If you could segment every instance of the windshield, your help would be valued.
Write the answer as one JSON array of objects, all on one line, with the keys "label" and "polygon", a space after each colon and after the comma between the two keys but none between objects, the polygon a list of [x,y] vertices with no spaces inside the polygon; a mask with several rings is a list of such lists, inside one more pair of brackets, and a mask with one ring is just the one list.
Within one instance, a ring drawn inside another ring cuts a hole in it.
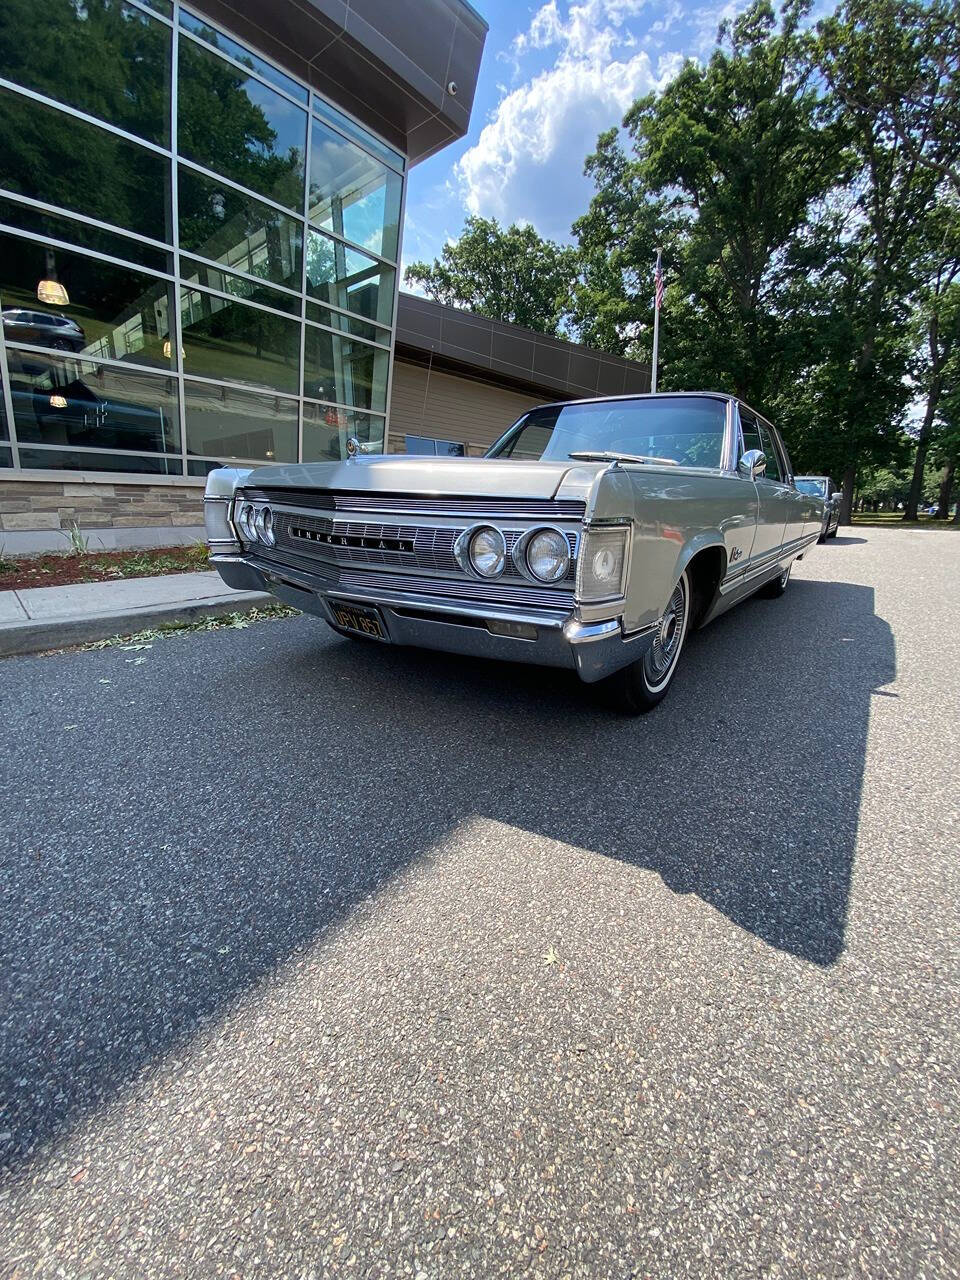
[{"label": "windshield", "polygon": [[485,456],[529,460],[564,460],[577,453],[606,453],[635,455],[653,462],[659,459],[682,466],[719,468],[722,463],[727,404],[721,399],[690,396],[552,405],[532,410],[493,445]]},{"label": "windshield", "polygon": [[825,496],[826,488],[826,483],[824,479],[808,478],[797,478],[795,482],[797,489],[803,493],[814,496]]}]

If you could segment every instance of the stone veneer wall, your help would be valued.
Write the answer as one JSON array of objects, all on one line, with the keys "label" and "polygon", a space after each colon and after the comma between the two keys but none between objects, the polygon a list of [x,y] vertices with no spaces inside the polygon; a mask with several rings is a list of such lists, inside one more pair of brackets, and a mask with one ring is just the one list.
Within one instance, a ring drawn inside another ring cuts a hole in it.
[{"label": "stone veneer wall", "polygon": [[80,529],[164,526],[201,526],[203,522],[203,486],[134,484],[87,482],[83,483],[28,481],[5,482],[0,478],[0,531],[12,531],[69,529],[75,522]]}]

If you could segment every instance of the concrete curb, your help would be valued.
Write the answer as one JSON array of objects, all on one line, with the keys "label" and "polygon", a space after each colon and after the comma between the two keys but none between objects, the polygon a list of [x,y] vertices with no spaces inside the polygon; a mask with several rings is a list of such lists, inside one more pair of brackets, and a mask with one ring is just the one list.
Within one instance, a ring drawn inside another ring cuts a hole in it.
[{"label": "concrete curb", "polygon": [[131,607],[92,614],[84,617],[54,618],[0,624],[0,658],[47,651],[153,628],[161,624],[192,621],[200,617],[248,612],[275,601],[269,593],[249,591],[179,602]]}]

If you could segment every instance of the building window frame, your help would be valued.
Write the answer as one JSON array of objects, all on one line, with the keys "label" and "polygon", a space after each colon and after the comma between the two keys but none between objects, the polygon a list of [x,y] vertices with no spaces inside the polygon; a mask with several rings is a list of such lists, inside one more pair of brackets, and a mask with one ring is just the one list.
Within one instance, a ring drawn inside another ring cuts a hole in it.
[{"label": "building window frame", "polygon": [[[297,455],[303,460],[305,405],[358,414],[383,424],[383,451],[387,451],[394,370],[403,222],[406,209],[408,162],[386,139],[244,38],[238,38],[181,0],[172,0],[169,17],[143,0],[123,1],[171,29],[169,128],[169,148],[28,87],[0,77],[2,89],[108,133],[164,159],[169,166],[168,197],[171,208],[167,242],[0,186],[3,199],[39,213],[114,236],[118,249],[126,239],[167,255],[172,271],[161,271],[127,258],[0,222],[0,231],[113,266],[124,267],[172,285],[174,303],[170,331],[175,353],[183,351],[182,308],[183,291],[199,288],[191,276],[198,263],[280,292],[300,304],[288,312],[200,285],[200,289],[229,301],[235,301],[300,323],[297,392],[273,392],[297,403]],[[181,40],[189,40],[305,111],[307,119],[302,206],[294,210],[180,154],[178,143],[179,53]],[[225,185],[295,220],[302,230],[300,288],[275,283],[193,250],[181,250],[179,228],[179,165],[211,181]],[[310,172],[313,122],[337,134],[401,176],[398,244],[395,259],[376,252],[310,220]],[[388,354],[384,410],[380,411],[318,398],[304,393],[304,362],[308,326]],[[364,317],[334,303],[314,298],[308,293],[307,238],[312,229],[394,272],[390,324]],[[179,457],[182,477],[190,477],[189,463],[207,460],[188,455],[185,406],[187,382],[252,389],[247,385],[190,374],[177,354],[170,370],[97,356],[78,356],[86,363],[155,374],[173,379],[176,385],[180,450],[174,455],[129,451],[132,456]],[[302,98],[221,48],[211,44],[180,21],[183,14],[225,37],[305,92]],[[13,471],[22,470],[6,350],[23,346],[0,336],[0,377],[9,438],[2,446],[10,450]],[[95,470],[97,453],[117,453],[116,449],[85,446],[70,451],[78,461],[78,470]],[[334,326],[339,315],[347,323],[363,321],[382,342]],[[328,310],[329,325],[307,315],[311,302]],[[64,446],[23,441],[23,449],[63,451]],[[62,352],[34,345],[32,353],[63,356]],[[264,460],[250,460],[249,466],[268,465]]]}]

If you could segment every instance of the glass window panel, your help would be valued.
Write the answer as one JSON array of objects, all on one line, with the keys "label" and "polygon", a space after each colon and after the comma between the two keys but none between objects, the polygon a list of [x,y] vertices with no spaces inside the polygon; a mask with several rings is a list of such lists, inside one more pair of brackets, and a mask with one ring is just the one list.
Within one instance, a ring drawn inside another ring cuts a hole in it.
[{"label": "glass window panel", "polygon": [[0,441],[7,441],[10,437],[6,411],[5,398],[3,394],[3,385],[0,381]]},{"label": "glass window panel", "polygon": [[402,172],[405,166],[405,159],[402,154],[371,134],[360,125],[325,101],[317,98],[314,103],[314,112],[341,132],[346,134],[389,164]]},{"label": "glass window panel", "polygon": [[265,396],[225,386],[217,387],[187,382],[185,388],[186,439],[188,453],[223,459],[224,464],[240,460],[261,459],[265,461],[296,462],[298,446],[298,402],[277,396]]},{"label": "glass window panel", "polygon": [[307,103],[308,93],[306,88],[279,70],[273,65],[238,42],[201,19],[181,10],[180,17],[181,26],[194,33],[208,44],[221,50],[243,64],[258,72],[262,76],[300,101]]},{"label": "glass window panel", "polygon": [[[175,362],[171,347],[169,326],[172,315],[172,285],[136,271],[0,233],[0,298],[3,334],[8,342],[42,346],[84,355],[168,367]],[[45,281],[58,283],[63,290],[63,305],[38,301],[38,285]]]},{"label": "glass window panel", "polygon": [[401,176],[378,161],[331,129],[314,119],[312,127],[311,144],[309,217],[320,225],[375,253],[395,260],[397,256],[402,182]]},{"label": "glass window panel", "polygon": [[320,232],[310,229],[308,233],[307,252],[307,291],[313,297],[388,326],[392,319],[395,284],[395,271]]},{"label": "glass window panel", "polygon": [[209,378],[249,384],[295,394],[298,390],[300,327],[298,322],[238,302],[230,301],[195,289],[181,289],[181,317],[185,372]]},{"label": "glass window panel", "polygon": [[316,322],[352,335],[389,346],[391,338],[390,330],[381,328],[355,317],[308,302],[306,309],[307,318]]},{"label": "glass window panel", "polygon": [[159,241],[169,242],[166,214],[169,190],[169,160],[85,122],[11,92],[0,89],[0,182],[7,190],[117,225]]},{"label": "glass window panel", "polygon": [[278,309],[299,318],[301,309],[300,298],[286,294],[260,283],[202,263],[195,263],[181,256],[181,276],[184,282],[202,286]]},{"label": "glass window panel", "polygon": [[13,200],[0,198],[0,223],[43,236],[48,239],[56,239],[97,251],[163,272],[171,272],[172,266],[169,254],[159,249],[155,249],[138,239],[115,234],[93,227],[69,217],[46,213]]},{"label": "glass window panel", "polygon": [[231,179],[235,182],[302,213],[307,112],[214,53],[185,38],[181,38],[178,99],[178,147],[180,154]]},{"label": "glass window panel", "polygon": [[383,451],[385,421],[383,417],[332,406],[316,405],[305,401],[303,428],[303,461],[339,460],[346,457],[346,442],[353,435],[362,443],[373,445],[373,451]]},{"label": "glass window panel", "polygon": [[132,454],[115,454],[79,450],[75,451],[20,448],[20,463],[22,468],[39,468],[76,471],[100,471],[170,475],[182,474],[181,457],[149,457]]},{"label": "glass window panel", "polygon": [[67,0],[4,0],[0,7],[0,47],[3,51],[3,73],[6,78],[164,146],[169,146],[171,47],[171,28],[136,8],[113,0],[100,0],[95,4],[80,4]]},{"label": "glass window panel", "polygon": [[302,263],[302,224],[250,196],[225,187],[182,166],[179,170],[179,224],[181,248],[241,270],[259,278],[300,290]]},{"label": "glass window panel", "polygon": [[359,341],[340,337],[323,330],[310,327],[306,332],[304,356],[304,395],[358,408],[384,412],[386,405],[386,389],[389,353]]},{"label": "glass window panel", "polygon": [[12,467],[12,450],[8,448],[0,448],[0,468]]},{"label": "glass window panel", "polygon": [[148,7],[168,18],[172,18],[172,0],[141,0]]},{"label": "glass window panel", "polygon": [[116,369],[67,356],[36,354],[8,348],[7,354],[14,415],[19,442],[164,453],[179,452],[176,379],[129,369]]}]

